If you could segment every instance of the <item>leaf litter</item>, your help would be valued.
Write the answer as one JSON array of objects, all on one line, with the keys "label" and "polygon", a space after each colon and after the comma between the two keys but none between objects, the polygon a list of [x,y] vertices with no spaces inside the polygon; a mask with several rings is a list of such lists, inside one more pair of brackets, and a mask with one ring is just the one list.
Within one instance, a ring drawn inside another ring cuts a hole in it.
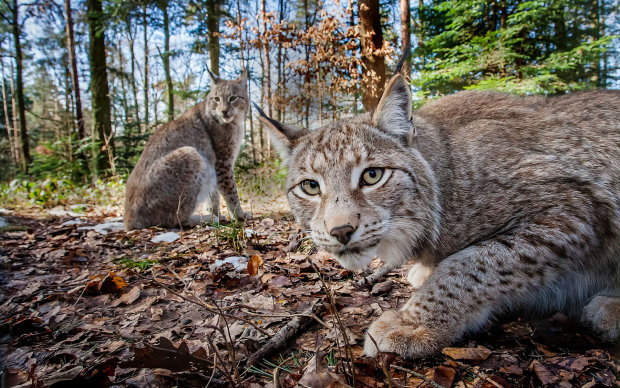
[{"label": "leaf litter", "polygon": [[[72,212],[59,209],[50,213],[7,214],[3,218],[14,227],[0,232],[0,358],[4,387],[116,386],[121,387],[173,386],[316,387],[609,387],[618,385],[620,348],[603,342],[561,314],[535,321],[510,316],[486,327],[480,334],[469,336],[434,357],[420,360],[404,360],[394,354],[382,354],[375,359],[363,356],[364,331],[383,311],[403,307],[411,291],[406,279],[407,268],[395,271],[374,285],[360,286],[354,282],[362,276],[343,269],[325,253],[317,252],[288,214],[270,214],[243,224],[232,223],[171,231],[158,228],[126,232],[116,223],[120,221],[98,213],[80,214],[79,221]],[[156,236],[172,236],[164,243],[152,242]]]}]

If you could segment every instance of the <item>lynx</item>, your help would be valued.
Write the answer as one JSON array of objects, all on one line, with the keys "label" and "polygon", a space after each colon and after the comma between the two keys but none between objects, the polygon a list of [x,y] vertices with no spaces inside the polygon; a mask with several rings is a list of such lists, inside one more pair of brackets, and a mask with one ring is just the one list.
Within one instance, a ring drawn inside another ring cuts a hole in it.
[{"label": "lynx", "polygon": [[239,152],[243,131],[243,123],[248,107],[247,78],[245,70],[236,80],[225,80],[213,75],[209,70],[211,88],[206,100],[193,107],[179,118],[160,127],[150,138],[139,160],[127,181],[124,219],[127,229],[139,229],[154,225],[173,227],[213,220],[219,217],[219,194],[223,196],[232,216],[243,220],[252,216],[241,208],[233,171],[233,167]]},{"label": "lynx", "polygon": [[390,79],[375,111],[309,131],[282,124],[261,114],[261,121],[270,129],[288,166],[286,193],[297,222],[309,230],[316,245],[329,252],[346,268],[357,269],[367,266],[375,256],[394,268],[411,259],[416,263],[409,277],[417,287],[401,310],[384,312],[366,331],[365,353],[374,357],[378,352],[393,352],[407,358],[428,357],[468,333],[479,331],[491,318],[509,311],[533,311],[541,314],[559,310],[576,317],[606,339],[617,339],[620,329],[620,97],[619,91],[592,91],[551,98],[519,97],[488,91],[465,91],[433,101],[412,113],[412,96],[404,77],[398,73]]}]

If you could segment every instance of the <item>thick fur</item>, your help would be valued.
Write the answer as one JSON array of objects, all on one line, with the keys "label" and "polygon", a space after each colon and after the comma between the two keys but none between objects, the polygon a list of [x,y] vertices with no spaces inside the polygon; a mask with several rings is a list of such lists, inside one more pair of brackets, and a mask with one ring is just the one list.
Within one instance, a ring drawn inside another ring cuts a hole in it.
[{"label": "thick fur", "polygon": [[[288,200],[299,223],[310,228],[316,245],[330,252],[347,268],[364,268],[376,255],[392,267],[411,259],[420,264],[410,276],[418,288],[401,311],[388,311],[368,328],[365,353],[373,356],[379,351],[394,352],[408,358],[430,356],[468,332],[477,331],[492,318],[507,311],[522,310],[544,314],[560,309],[579,319],[607,339],[618,338],[620,320],[620,93],[616,91],[595,91],[550,98],[534,97],[521,98],[494,92],[466,91],[431,102],[413,114],[410,110],[410,93],[401,75],[393,76],[376,111],[310,131],[299,131],[280,146],[287,147],[289,175],[287,181]],[[384,168],[383,178],[373,186],[360,185],[361,176],[367,167]],[[329,231],[345,224],[355,228],[346,246],[340,243]],[[309,179],[320,183],[320,194],[312,196],[303,192],[300,183]],[[279,128],[261,119],[274,132]]]},{"label": "thick fur", "polygon": [[[139,160],[127,181],[124,219],[127,229],[139,229],[155,225],[174,227],[191,224],[203,220],[212,220],[219,216],[219,194],[223,196],[233,217],[244,219],[252,216],[241,209],[233,169],[240,147],[243,134],[243,123],[248,107],[247,81],[245,72],[237,80],[224,80],[211,75],[211,89],[206,101],[199,103],[179,118],[163,125],[151,136]],[[201,218],[197,213],[213,213]]]}]

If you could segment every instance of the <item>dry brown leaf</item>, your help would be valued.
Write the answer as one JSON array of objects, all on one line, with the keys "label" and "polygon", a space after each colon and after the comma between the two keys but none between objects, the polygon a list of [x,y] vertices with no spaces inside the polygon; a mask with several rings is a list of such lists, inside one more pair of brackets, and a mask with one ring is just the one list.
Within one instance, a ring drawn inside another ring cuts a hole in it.
[{"label": "dry brown leaf", "polygon": [[557,379],[547,368],[537,361],[533,361],[530,365],[530,370],[534,372],[542,384],[545,385],[553,384]]},{"label": "dry brown leaf", "polygon": [[124,294],[119,298],[113,301],[110,305],[111,307],[115,307],[120,305],[122,304],[129,305],[135,302],[140,296],[140,289],[137,285],[136,287],[134,287],[128,292]]},{"label": "dry brown leaf", "polygon": [[483,361],[491,354],[490,350],[483,346],[479,346],[472,348],[462,348],[446,347],[441,352],[455,360],[460,360],[478,362]]},{"label": "dry brown leaf", "polygon": [[434,371],[432,380],[438,384],[444,387],[450,388],[452,385],[456,374],[456,370],[450,367],[443,365],[439,365]]},{"label": "dry brown leaf", "polygon": [[251,256],[250,260],[248,261],[247,268],[248,273],[252,276],[254,276],[258,275],[260,268],[263,264],[263,260],[262,259],[259,255],[256,254]]}]

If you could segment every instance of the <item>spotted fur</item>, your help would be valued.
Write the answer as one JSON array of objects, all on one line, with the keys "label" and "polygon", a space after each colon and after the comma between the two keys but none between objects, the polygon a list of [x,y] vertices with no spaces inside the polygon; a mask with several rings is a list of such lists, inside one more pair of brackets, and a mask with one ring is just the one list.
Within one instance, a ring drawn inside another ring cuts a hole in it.
[{"label": "spotted fur", "polygon": [[[405,357],[430,356],[468,333],[477,331],[491,319],[507,311],[522,310],[544,314],[560,309],[578,318],[608,340],[618,338],[620,324],[620,93],[616,91],[593,91],[552,98],[532,97],[521,98],[495,92],[465,91],[429,103],[416,112],[411,112],[410,91],[401,74],[392,78],[376,111],[312,130],[281,131],[280,124],[261,119],[274,133],[288,159],[287,197],[298,222],[311,230],[316,245],[332,253],[345,268],[364,268],[376,255],[389,266],[397,266],[410,259],[418,263],[410,277],[418,287],[402,310],[387,312],[369,326],[364,352],[373,356],[379,351],[395,352]],[[383,179],[374,185],[360,185],[361,174],[369,167],[384,169]],[[300,184],[306,180],[318,182],[320,194],[308,195]],[[344,225],[353,229],[344,245],[333,230]]]},{"label": "spotted fur", "polygon": [[139,229],[154,225],[172,227],[211,220],[219,216],[219,194],[223,195],[232,216],[242,219],[250,218],[251,214],[243,211],[240,205],[233,169],[240,147],[243,134],[243,123],[248,107],[247,80],[245,71],[237,80],[223,80],[211,74],[211,89],[206,101],[201,102],[177,119],[161,126],[150,138],[139,160],[127,181],[125,204],[125,224],[128,229]]}]

